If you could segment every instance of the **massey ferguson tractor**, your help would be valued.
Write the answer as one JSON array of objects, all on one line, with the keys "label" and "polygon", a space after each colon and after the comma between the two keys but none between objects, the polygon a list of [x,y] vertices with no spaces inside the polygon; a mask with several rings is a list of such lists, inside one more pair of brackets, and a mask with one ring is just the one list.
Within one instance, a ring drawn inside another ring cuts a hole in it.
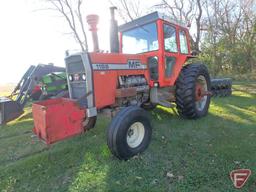
[{"label": "massey ferguson tractor", "polygon": [[210,102],[210,78],[206,66],[200,63],[191,63],[190,59],[194,57],[191,53],[188,28],[183,24],[178,22],[163,14],[155,12],[132,21],[118,27],[114,15],[115,8],[111,8],[111,18],[110,53],[105,53],[99,50],[97,31],[98,15],[87,15],[87,21],[90,27],[94,44],[94,52],[83,52],[69,55],[65,57],[67,81],[69,92],[69,98],[50,99],[33,104],[34,132],[39,138],[50,144],[84,132],[94,127],[98,113],[109,110],[113,117],[107,131],[107,144],[112,153],[120,159],[128,159],[133,156],[144,151],[148,146],[150,142],[152,131],[148,110],[160,105],[169,108],[176,107],[180,116],[190,119],[201,118],[207,114]]}]

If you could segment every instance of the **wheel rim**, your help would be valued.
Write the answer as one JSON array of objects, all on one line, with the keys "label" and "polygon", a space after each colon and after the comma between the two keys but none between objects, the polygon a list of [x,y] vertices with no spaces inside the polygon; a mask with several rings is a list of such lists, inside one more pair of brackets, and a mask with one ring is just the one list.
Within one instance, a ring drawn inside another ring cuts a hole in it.
[{"label": "wheel rim", "polygon": [[127,143],[129,147],[134,148],[138,147],[142,142],[145,135],[145,130],[144,125],[140,122],[136,122],[132,124],[129,128],[127,132]]},{"label": "wheel rim", "polygon": [[208,89],[207,82],[205,77],[203,75],[199,75],[201,76],[198,76],[196,83],[196,107],[198,111],[203,111],[206,105],[207,98],[208,96],[204,94],[208,91]]}]

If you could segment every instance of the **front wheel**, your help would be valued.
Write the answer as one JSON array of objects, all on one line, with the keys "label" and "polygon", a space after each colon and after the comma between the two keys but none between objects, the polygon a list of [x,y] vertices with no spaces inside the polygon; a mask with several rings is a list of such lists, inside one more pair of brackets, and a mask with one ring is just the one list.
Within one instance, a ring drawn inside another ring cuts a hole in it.
[{"label": "front wheel", "polygon": [[107,140],[108,146],[111,151],[114,155],[120,159],[124,159],[125,160],[139,153],[142,153],[147,148],[149,144],[151,139],[152,129],[150,121],[147,112],[141,108],[136,106],[132,106],[125,108],[118,113],[113,119],[107,131]]},{"label": "front wheel", "polygon": [[210,102],[210,95],[211,95],[210,91],[211,86],[210,81],[210,77],[207,69],[205,65],[199,64],[190,64],[183,67],[176,83],[176,101],[178,113],[182,116],[188,118],[195,119],[207,115]]}]

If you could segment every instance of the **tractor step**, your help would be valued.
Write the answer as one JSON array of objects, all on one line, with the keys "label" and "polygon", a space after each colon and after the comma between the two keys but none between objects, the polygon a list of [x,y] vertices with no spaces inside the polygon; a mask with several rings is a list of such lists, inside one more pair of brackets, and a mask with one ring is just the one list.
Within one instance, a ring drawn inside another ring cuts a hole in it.
[{"label": "tractor step", "polygon": [[32,110],[34,121],[34,128],[33,130],[36,135],[47,144],[51,144],[79,134],[84,132],[83,123],[85,116],[85,110],[80,108],[74,100],[62,98],[55,99],[51,99],[39,102],[34,103],[32,106]]},{"label": "tractor step", "polygon": [[14,101],[11,99],[7,97],[0,97],[0,125],[6,124],[8,122],[15,119],[20,116],[24,112],[22,108],[18,102]]}]

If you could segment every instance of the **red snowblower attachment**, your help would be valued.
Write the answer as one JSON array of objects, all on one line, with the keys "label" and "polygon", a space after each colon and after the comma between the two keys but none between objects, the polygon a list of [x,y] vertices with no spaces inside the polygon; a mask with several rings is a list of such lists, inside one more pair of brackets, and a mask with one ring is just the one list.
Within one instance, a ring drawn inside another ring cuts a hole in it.
[{"label": "red snowblower attachment", "polygon": [[57,141],[59,141],[84,132],[83,123],[85,116],[85,110],[79,107],[75,101],[70,99],[61,98],[57,98],[35,103],[33,104],[32,109],[34,121],[34,126],[35,126],[33,130],[36,135],[47,144],[51,144]]}]

